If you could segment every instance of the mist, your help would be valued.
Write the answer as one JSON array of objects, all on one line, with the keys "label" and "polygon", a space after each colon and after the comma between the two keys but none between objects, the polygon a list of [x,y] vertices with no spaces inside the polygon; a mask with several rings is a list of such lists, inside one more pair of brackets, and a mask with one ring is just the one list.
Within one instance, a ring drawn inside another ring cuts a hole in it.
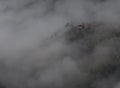
[{"label": "mist", "polygon": [[[119,88],[120,86],[120,42],[120,19],[120,0],[0,0],[0,88]],[[60,34],[66,30],[65,26],[68,22],[74,25],[78,25],[83,22],[87,22],[91,24],[95,24],[100,23],[101,25],[96,27],[93,34],[86,34],[86,37],[79,39],[79,41],[72,43],[67,43],[64,36],[60,37],[55,36],[55,33]]]}]

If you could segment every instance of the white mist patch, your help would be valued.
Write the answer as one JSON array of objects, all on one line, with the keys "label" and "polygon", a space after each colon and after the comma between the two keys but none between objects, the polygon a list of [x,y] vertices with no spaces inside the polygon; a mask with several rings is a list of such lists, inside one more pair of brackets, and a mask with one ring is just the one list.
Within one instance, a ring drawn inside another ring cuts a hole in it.
[{"label": "white mist patch", "polygon": [[[117,79],[116,75],[117,72],[113,73],[109,70],[108,73],[105,73],[107,70],[103,65],[113,68],[118,67],[119,61],[115,61],[112,59],[118,60],[119,48],[119,38],[114,37],[113,33],[114,31],[114,27],[118,34],[119,29],[120,17],[120,1],[118,0],[76,0],[5,0],[1,0],[0,3],[0,84],[2,84],[8,88],[88,88],[94,85],[96,80],[100,80],[105,77],[105,81],[99,85],[108,85],[109,83],[107,79],[106,75],[112,74],[113,78]],[[101,22],[105,25],[95,30],[94,34],[89,35],[85,38],[81,38],[77,43],[66,43],[64,36],[60,39],[53,35],[57,32],[64,31],[66,23],[70,22],[75,24],[79,24],[83,22],[88,22],[92,23],[97,22]],[[94,46],[87,46],[93,42]],[[116,40],[114,41],[105,41],[110,39]],[[57,38],[55,40],[50,37],[52,36]],[[107,25],[110,27],[103,27]],[[95,88],[100,88],[96,86]],[[113,32],[111,33],[112,29]],[[114,88],[120,87],[119,86]],[[48,42],[43,42],[46,41]],[[116,65],[117,62],[117,67]]]}]

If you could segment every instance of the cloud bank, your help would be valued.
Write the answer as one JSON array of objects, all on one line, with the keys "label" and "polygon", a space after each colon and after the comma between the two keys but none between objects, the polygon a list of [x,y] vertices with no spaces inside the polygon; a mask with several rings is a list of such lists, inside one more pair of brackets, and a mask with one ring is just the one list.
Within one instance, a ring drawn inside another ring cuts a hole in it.
[{"label": "cloud bank", "polygon": [[[120,66],[119,68],[120,60],[120,41],[119,35],[120,29],[119,31],[120,19],[119,21],[120,15],[120,0],[0,0],[0,82],[1,88],[119,88],[120,81],[119,74]],[[97,23],[102,23],[102,25],[95,28],[93,35],[89,34],[84,38],[80,39],[77,43],[66,43],[63,36],[61,40],[57,36],[54,40],[49,37],[55,34],[54,33],[66,30],[65,29],[65,24],[70,23],[77,25],[83,22],[88,22],[92,24]],[[47,40],[48,38],[47,42],[43,42]]]}]

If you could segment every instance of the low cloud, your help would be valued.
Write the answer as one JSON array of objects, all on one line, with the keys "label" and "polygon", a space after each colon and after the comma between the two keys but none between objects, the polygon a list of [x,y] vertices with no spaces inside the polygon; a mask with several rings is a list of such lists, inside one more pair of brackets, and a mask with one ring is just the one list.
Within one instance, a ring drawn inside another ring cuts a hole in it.
[{"label": "low cloud", "polygon": [[[4,0],[0,0],[0,80],[1,88],[52,88],[90,88],[88,87],[97,88],[119,88],[119,59],[120,55],[119,54],[120,50],[119,33],[120,32],[119,27],[120,9],[119,11],[120,4],[120,0],[59,0]],[[86,37],[81,39],[76,42],[72,43],[67,43],[62,35],[59,39],[55,34],[63,33],[65,29],[65,25],[68,23],[72,23],[73,25],[77,25],[83,22],[88,22],[93,25],[99,23],[102,25],[97,26],[92,34],[86,34]]]}]

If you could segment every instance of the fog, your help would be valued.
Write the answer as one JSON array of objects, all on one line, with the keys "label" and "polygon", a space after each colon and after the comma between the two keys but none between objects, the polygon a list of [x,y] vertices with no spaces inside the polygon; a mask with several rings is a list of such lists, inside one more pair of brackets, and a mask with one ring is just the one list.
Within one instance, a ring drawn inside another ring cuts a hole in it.
[{"label": "fog", "polygon": [[[120,55],[120,35],[119,37],[120,27],[120,1],[118,0],[0,0],[0,82],[1,88],[119,88],[120,86]],[[78,42],[70,43],[66,43],[64,36],[60,37],[55,36],[55,32],[56,34],[62,33],[66,30],[65,25],[68,23],[75,25],[81,24],[83,22],[87,22],[91,24],[99,23],[103,25],[96,27],[93,34],[86,34],[86,38],[81,38]]]}]

